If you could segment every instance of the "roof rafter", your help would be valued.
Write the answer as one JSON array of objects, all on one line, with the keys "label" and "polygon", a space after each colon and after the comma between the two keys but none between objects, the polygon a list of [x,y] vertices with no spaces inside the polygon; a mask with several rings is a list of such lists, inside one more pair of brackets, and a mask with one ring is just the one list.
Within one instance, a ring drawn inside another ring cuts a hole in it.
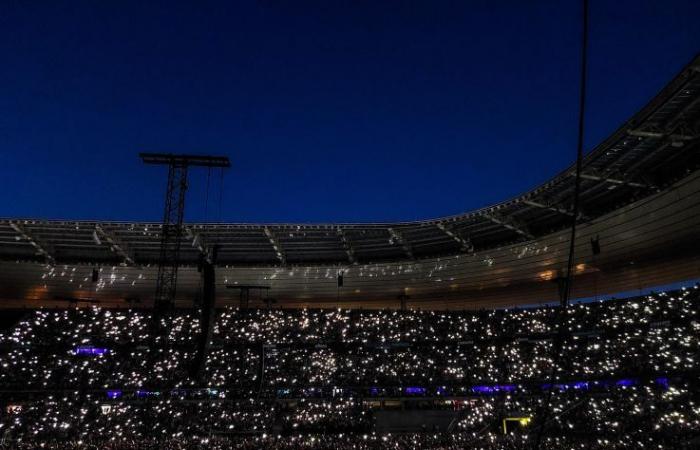
[{"label": "roof rafter", "polygon": [[280,261],[282,265],[286,265],[286,257],[284,252],[278,240],[272,231],[268,226],[264,226],[264,232],[273,248],[279,261]]},{"label": "roof rafter", "polygon": [[[607,182],[607,183],[619,185],[625,185],[633,187],[650,189],[653,186],[636,181],[632,181],[625,178],[618,177],[616,178],[609,177],[605,175],[588,172],[586,173],[581,173],[581,178],[590,180]],[[571,175],[575,177],[575,172],[572,172]]]},{"label": "roof rafter", "polygon": [[530,239],[534,239],[534,237],[527,229],[524,225],[518,223],[510,217],[502,216],[491,213],[489,214],[484,214],[484,216],[493,222]]},{"label": "roof rafter", "polygon": [[467,252],[473,252],[474,247],[470,240],[462,237],[456,232],[452,230],[442,222],[436,222],[437,229],[438,228],[451,238],[460,244],[462,251]]},{"label": "roof rafter", "polygon": [[344,249],[348,257],[349,262],[352,264],[357,264],[357,262],[354,249],[348,240],[347,237],[341,227],[338,227],[336,230],[341,242]]},{"label": "roof rafter", "polygon": [[48,248],[47,244],[43,243],[33,236],[24,226],[19,223],[10,221],[9,224],[12,229],[22,238],[29,242],[35,249],[37,254],[42,255],[46,259],[48,263],[53,264],[55,263],[55,258]]},{"label": "roof rafter", "polygon": [[639,130],[641,129],[633,130],[631,129],[626,132],[631,136],[639,137],[660,138],[669,137],[674,140],[679,141],[688,141],[696,139],[699,136],[688,135],[676,133],[667,133],[660,131],[655,131]]},{"label": "roof rafter", "polygon": [[207,245],[205,240],[201,233],[194,232],[189,226],[185,226],[184,228],[186,236],[191,240],[191,246],[197,249],[207,262],[212,263],[210,249]]},{"label": "roof rafter", "polygon": [[390,235],[390,242],[394,245],[400,245],[406,254],[410,259],[415,259],[411,245],[406,241],[401,233],[397,230],[391,227],[387,229]]},{"label": "roof rafter", "polygon": [[700,97],[697,97],[682,108],[674,118],[669,122],[674,129],[682,128],[686,128],[687,126],[688,112],[700,105]]},{"label": "roof rafter", "polygon": [[[572,217],[573,217],[573,212],[567,210],[563,208],[557,207],[550,204],[543,203],[532,200],[523,200],[524,204],[542,209],[548,210]],[[584,218],[583,214],[579,214],[579,218]]]},{"label": "roof rafter", "polygon": [[94,229],[95,236],[99,239],[95,239],[99,246],[102,242],[100,241],[105,241],[109,246],[110,250],[114,253],[120,256],[123,260],[123,264],[128,265],[134,265],[135,263],[128,246],[122,242],[115,236],[103,229],[100,224],[95,224],[95,231]]}]

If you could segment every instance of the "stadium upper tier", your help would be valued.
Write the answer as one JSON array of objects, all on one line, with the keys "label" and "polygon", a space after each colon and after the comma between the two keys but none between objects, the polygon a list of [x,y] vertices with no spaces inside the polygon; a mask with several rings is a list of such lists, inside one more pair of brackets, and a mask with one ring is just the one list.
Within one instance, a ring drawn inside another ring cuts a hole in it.
[{"label": "stadium upper tier", "polygon": [[[455,216],[413,222],[338,224],[260,224],[190,223],[183,230],[180,258],[184,269],[180,282],[188,296],[195,295],[198,279],[195,268],[204,250],[217,245],[220,284],[269,285],[275,297],[300,303],[337,302],[336,274],[343,269],[354,302],[381,301],[405,294],[416,298],[443,298],[447,307],[453,299],[464,303],[478,291],[482,299],[497,303],[511,294],[485,295],[506,288],[519,292],[518,285],[556,278],[565,264],[575,174],[572,166],[533,190],[499,204]],[[577,271],[582,275],[603,271],[618,284],[597,286],[602,292],[698,277],[697,251],[700,216],[700,56],[694,60],[633,117],[587,155],[582,169],[580,229],[577,245]],[[60,293],[75,296],[88,288],[89,282],[80,283],[93,265],[111,266],[111,284],[103,289],[115,299],[130,296],[148,298],[152,293],[121,289],[120,285],[136,287],[144,279],[154,279],[153,268],[159,257],[161,224],[156,223],[15,219],[0,219],[1,298],[43,298],[42,290],[52,291],[48,280],[77,267],[78,273],[70,278],[73,287]],[[548,300],[555,288],[540,289],[522,301]],[[603,251],[593,256],[589,240],[598,238]]]}]

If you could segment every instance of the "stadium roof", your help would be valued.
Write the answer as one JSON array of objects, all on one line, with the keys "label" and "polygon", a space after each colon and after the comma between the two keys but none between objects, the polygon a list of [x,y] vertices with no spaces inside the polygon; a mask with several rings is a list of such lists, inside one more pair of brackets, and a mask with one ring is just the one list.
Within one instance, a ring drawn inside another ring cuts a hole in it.
[{"label": "stadium roof", "polygon": [[[519,196],[495,205],[459,215],[412,222],[336,224],[267,224],[189,223],[183,234],[181,261],[184,266],[196,266],[203,249],[216,245],[218,249],[218,265],[230,269],[246,269],[258,274],[251,281],[266,281],[273,273],[330,272],[334,281],[338,269],[369,273],[398,265],[404,267],[433,266],[435,261],[462,259],[487,260],[506,249],[540,247],[571,225],[571,202],[574,170],[571,166],[547,182]],[[682,185],[695,192],[694,175],[700,166],[700,57],[697,57],[640,111],[586,156],[583,167],[580,222],[585,236],[585,226],[604,223],[614,217],[630,232],[651,236],[652,230],[642,231],[629,216],[620,218],[621,211],[633,210],[640,204],[663,206],[660,202],[672,202],[672,192]],[[21,264],[37,262],[46,267],[65,265],[148,267],[157,263],[160,245],[160,223],[18,219],[0,219],[0,260]],[[689,211],[700,216],[696,201],[684,206]],[[289,293],[298,298],[314,298],[314,294]],[[17,279],[5,275],[3,283],[18,283]],[[682,223],[689,225],[693,222],[683,218]]]}]

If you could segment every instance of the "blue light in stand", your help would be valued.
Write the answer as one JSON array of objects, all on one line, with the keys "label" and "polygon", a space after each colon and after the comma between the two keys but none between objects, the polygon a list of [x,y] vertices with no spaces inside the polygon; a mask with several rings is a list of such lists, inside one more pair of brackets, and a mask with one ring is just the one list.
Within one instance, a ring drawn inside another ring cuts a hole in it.
[{"label": "blue light in stand", "polygon": [[75,355],[92,356],[100,356],[105,354],[109,352],[109,349],[105,348],[88,346],[78,346],[73,351]]},{"label": "blue light in stand", "polygon": [[109,390],[106,392],[106,396],[110,399],[116,399],[121,397],[122,395],[122,391],[120,390]]},{"label": "blue light in stand", "polygon": [[622,380],[618,380],[616,383],[617,386],[626,387],[632,386],[636,384],[636,380],[632,379],[620,379]]},{"label": "blue light in stand", "polygon": [[158,396],[159,396],[161,392],[155,391],[136,390],[136,397],[140,398],[144,398]]},{"label": "blue light in stand", "polygon": [[[553,387],[561,391],[564,391],[569,389],[582,390],[589,390],[589,383],[584,381],[578,381],[576,382],[554,384]],[[542,389],[545,390],[552,388],[552,384],[547,383],[542,385]]]},{"label": "blue light in stand", "polygon": [[486,385],[476,386],[472,387],[472,391],[476,393],[487,394],[491,394],[499,392],[511,392],[515,390],[517,386],[508,384],[509,385]]},{"label": "blue light in stand", "polygon": [[426,391],[426,388],[422,387],[406,387],[404,390],[405,394],[410,395],[424,395]]},{"label": "blue light in stand", "polygon": [[655,379],[655,382],[666,390],[669,389],[669,379],[666,377],[660,377]]}]

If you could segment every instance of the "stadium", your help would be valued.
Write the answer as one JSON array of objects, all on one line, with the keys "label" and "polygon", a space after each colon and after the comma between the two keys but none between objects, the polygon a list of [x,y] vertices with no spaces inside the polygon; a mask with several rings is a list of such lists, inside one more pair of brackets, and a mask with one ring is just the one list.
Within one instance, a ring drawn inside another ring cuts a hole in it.
[{"label": "stadium", "polygon": [[0,448],[21,449],[436,449],[688,449],[700,447],[700,138],[700,56],[693,58],[640,109],[573,164],[532,189],[496,204],[455,215],[405,222],[254,223],[192,222],[183,219],[187,186],[197,168],[229,170],[228,157],[173,153],[141,153],[143,163],[167,167],[164,221],[55,220],[26,217],[0,218]]}]

